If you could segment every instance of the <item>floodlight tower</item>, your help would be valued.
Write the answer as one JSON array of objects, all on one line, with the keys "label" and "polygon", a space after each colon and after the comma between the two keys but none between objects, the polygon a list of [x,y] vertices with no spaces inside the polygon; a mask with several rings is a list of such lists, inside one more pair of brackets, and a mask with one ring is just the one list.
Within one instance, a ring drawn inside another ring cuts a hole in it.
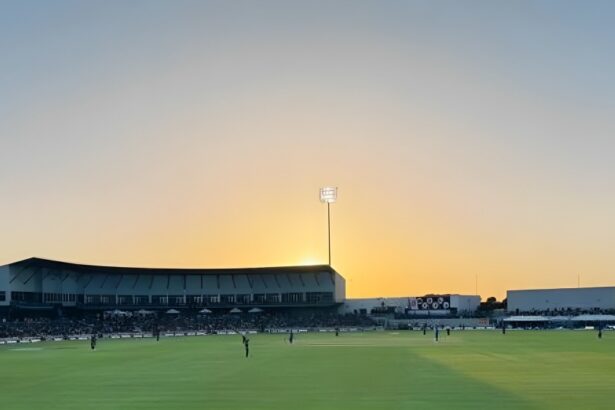
[{"label": "floodlight tower", "polygon": [[327,204],[328,224],[328,263],[331,267],[331,240],[330,217],[330,204],[335,202],[337,198],[337,187],[321,187],[320,190],[320,201]]}]

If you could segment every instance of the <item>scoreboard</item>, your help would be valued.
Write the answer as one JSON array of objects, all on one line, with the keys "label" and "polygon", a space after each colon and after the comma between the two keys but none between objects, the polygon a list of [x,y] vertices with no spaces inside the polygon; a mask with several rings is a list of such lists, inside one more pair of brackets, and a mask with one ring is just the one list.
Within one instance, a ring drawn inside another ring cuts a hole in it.
[{"label": "scoreboard", "polygon": [[450,295],[427,295],[420,297],[410,297],[408,303],[408,310],[415,311],[442,310],[450,310]]}]

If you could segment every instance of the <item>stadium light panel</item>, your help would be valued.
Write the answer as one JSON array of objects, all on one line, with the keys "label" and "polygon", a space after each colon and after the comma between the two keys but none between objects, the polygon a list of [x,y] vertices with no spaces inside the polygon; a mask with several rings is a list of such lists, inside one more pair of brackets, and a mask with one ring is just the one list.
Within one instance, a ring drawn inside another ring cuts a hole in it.
[{"label": "stadium light panel", "polygon": [[324,188],[320,188],[320,201],[324,203],[333,203],[336,201],[337,197],[337,187],[322,187]]}]

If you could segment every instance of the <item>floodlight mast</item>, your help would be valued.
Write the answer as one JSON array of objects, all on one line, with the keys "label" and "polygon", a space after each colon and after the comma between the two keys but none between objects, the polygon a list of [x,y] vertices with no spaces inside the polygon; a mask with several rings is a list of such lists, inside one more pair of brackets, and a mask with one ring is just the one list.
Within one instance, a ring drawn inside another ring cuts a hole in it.
[{"label": "floodlight mast", "polygon": [[335,202],[337,198],[337,187],[324,187],[320,189],[320,201],[327,204],[328,226],[328,263],[331,267],[331,236],[330,219],[331,221],[330,214],[330,204]]}]

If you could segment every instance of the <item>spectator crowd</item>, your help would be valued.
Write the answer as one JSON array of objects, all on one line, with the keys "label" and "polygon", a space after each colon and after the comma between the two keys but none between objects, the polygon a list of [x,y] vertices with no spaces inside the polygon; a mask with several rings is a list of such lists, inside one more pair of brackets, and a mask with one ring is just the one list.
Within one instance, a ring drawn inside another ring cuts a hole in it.
[{"label": "spectator crowd", "polygon": [[206,314],[187,313],[169,314],[162,312],[153,312],[147,315],[131,314],[96,314],[76,318],[62,317],[53,319],[40,317],[11,320],[3,317],[0,321],[0,338],[55,337],[67,337],[74,335],[99,334],[103,335],[123,333],[150,333],[156,330],[162,332],[200,332],[213,333],[232,330],[236,331],[251,330],[262,332],[302,328],[308,329],[346,327],[368,327],[376,325],[372,320],[364,316],[348,315],[326,312],[296,314],[298,313],[218,314],[214,313]]}]

